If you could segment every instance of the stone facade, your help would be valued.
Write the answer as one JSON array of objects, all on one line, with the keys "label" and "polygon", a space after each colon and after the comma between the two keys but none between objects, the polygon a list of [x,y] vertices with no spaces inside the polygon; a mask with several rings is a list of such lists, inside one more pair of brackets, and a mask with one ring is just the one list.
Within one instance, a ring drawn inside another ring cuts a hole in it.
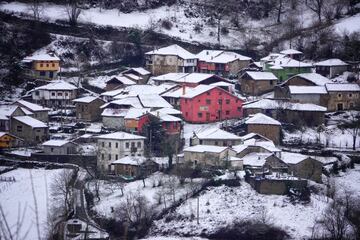
[{"label": "stone facade", "polygon": [[238,145],[242,143],[242,140],[240,139],[232,139],[234,140],[228,139],[200,139],[196,136],[192,138],[191,139],[191,145],[205,145],[222,146],[233,146]]},{"label": "stone facade", "polygon": [[277,125],[273,125],[257,124],[247,124],[247,133],[257,133],[273,141],[276,145],[280,144],[280,136],[281,126]]},{"label": "stone facade", "polygon": [[11,120],[11,130],[10,132],[20,138],[24,139],[25,144],[33,145],[46,141],[48,138],[48,127],[38,128],[32,128],[32,127],[21,122],[13,118]]},{"label": "stone facade", "polygon": [[296,164],[289,164],[288,162],[289,169],[288,171],[294,175],[294,176],[307,179],[312,180],[319,183],[322,183],[322,163],[310,157]]},{"label": "stone facade", "polygon": [[76,154],[76,145],[73,143],[69,142],[61,146],[43,146],[43,148],[44,154],[53,155],[67,155]]},{"label": "stone facade", "polygon": [[102,116],[102,122],[104,126],[104,127],[117,130],[121,130],[125,129],[125,124],[124,117],[114,116]]},{"label": "stone facade", "polygon": [[327,104],[328,111],[338,111],[354,109],[358,107],[360,107],[360,93],[358,92],[357,92],[337,91],[339,92],[329,92],[329,96],[328,105]]},{"label": "stone facade", "polygon": [[307,181],[305,180],[297,180],[275,179],[255,179],[255,177],[251,177],[247,180],[253,188],[259,193],[264,194],[270,194],[283,195],[288,193],[289,188],[293,188],[302,189],[306,187],[307,187]]},{"label": "stone facade", "polygon": [[93,122],[94,121],[100,120],[101,118],[102,109],[100,109],[100,105],[101,106],[106,102],[99,98],[96,98],[96,99],[88,103],[81,102],[77,102],[75,103],[76,109],[76,116],[77,120]]},{"label": "stone facade", "polygon": [[236,152],[231,149],[225,149],[224,151],[220,152],[192,152],[184,150],[184,160],[187,162],[191,162],[195,164],[196,165],[217,166],[223,166],[224,164],[224,159],[235,156]]},{"label": "stone facade", "polygon": [[256,80],[240,78],[241,91],[246,94],[257,96],[271,91],[273,90],[276,83],[276,81],[262,80]]}]

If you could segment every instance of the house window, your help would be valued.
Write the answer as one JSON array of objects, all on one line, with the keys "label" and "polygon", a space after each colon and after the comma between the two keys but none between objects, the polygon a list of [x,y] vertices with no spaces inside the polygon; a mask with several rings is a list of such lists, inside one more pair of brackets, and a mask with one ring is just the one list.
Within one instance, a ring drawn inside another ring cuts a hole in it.
[{"label": "house window", "polygon": [[270,85],[273,85],[273,80],[270,80]]},{"label": "house window", "polygon": [[35,91],[35,95],[38,96],[40,95],[40,92],[39,91]]},{"label": "house window", "polygon": [[51,148],[51,152],[55,151],[54,150],[54,148]]},{"label": "house window", "polygon": [[118,154],[115,155],[115,160],[119,159],[118,158]]},{"label": "house window", "polygon": [[206,99],[206,104],[210,105],[211,104],[211,100],[210,99]]},{"label": "house window", "polygon": [[105,143],[106,142],[102,142],[102,147],[104,147]]},{"label": "house window", "polygon": [[239,107],[237,109],[240,113],[242,109],[243,108]]},{"label": "house window", "polygon": [[208,97],[210,94],[209,90],[207,93]]},{"label": "house window", "polygon": [[138,154],[139,157],[141,157],[141,154]]},{"label": "house window", "polygon": [[141,148],[141,142],[137,142],[137,147],[140,148]]},{"label": "house window", "polygon": [[102,160],[104,160],[104,154],[101,155]]},{"label": "house window", "polygon": [[230,104],[230,99],[226,99],[226,104]]},{"label": "house window", "polygon": [[115,145],[116,148],[118,148],[118,142],[116,142]]},{"label": "house window", "polygon": [[217,146],[218,144],[218,142],[216,140],[214,144]]},{"label": "house window", "polygon": [[110,162],[111,158],[111,154],[108,155],[108,159]]},{"label": "house window", "polygon": [[46,67],[49,67],[49,64],[46,64]]},{"label": "house window", "polygon": [[58,96],[62,96],[63,95],[62,92],[58,92],[57,94]]},{"label": "house window", "polygon": [[340,99],[342,98],[342,94],[339,93],[338,96],[339,100]]},{"label": "house window", "polygon": [[128,150],[129,146],[129,142],[126,142],[125,146]]},{"label": "house window", "polygon": [[199,104],[201,101],[201,99],[198,99]]},{"label": "house window", "polygon": [[222,92],[220,90],[219,95],[222,95]]},{"label": "house window", "polygon": [[198,118],[202,118],[202,113],[200,111],[198,114]]},{"label": "house window", "polygon": [[221,106],[222,102],[222,99],[218,99],[218,102]]},{"label": "house window", "polygon": [[132,152],[131,156],[135,156],[134,152],[133,154]]},{"label": "house window", "polygon": [[55,96],[55,92],[52,92],[51,95],[54,96]]},{"label": "house window", "polygon": [[40,64],[40,67],[43,67],[43,64]]},{"label": "house window", "polygon": [[65,92],[65,96],[68,96],[70,94],[67,92]]},{"label": "house window", "polygon": [[349,108],[352,109],[354,108],[354,103],[352,102],[349,103]]},{"label": "house window", "polygon": [[22,126],[17,126],[17,132],[22,132]]},{"label": "house window", "polygon": [[111,143],[110,141],[108,145],[109,147],[110,149],[111,147]]},{"label": "house window", "polygon": [[135,148],[135,142],[131,142],[131,148]]},{"label": "house window", "polygon": [[199,144],[202,145],[203,144],[203,140],[199,140]]},{"label": "house window", "polygon": [[353,97],[352,93],[349,93],[348,97],[349,95],[349,98],[351,98]]},{"label": "house window", "polygon": [[226,115],[230,115],[230,111],[226,111],[225,113]]},{"label": "house window", "polygon": [[52,63],[52,67],[55,67],[55,63]]}]

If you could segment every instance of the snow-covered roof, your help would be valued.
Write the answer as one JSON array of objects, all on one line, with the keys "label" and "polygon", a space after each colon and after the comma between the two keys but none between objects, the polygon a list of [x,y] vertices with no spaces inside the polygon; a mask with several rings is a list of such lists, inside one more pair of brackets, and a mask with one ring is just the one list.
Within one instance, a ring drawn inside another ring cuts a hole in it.
[{"label": "snow-covered roof", "polygon": [[234,134],[223,130],[216,127],[212,128],[204,129],[200,129],[200,131],[194,133],[198,138],[203,140],[216,139],[236,140],[241,140],[241,137],[238,136]]},{"label": "snow-covered roof", "polygon": [[184,96],[183,94],[181,97],[186,98],[192,98],[199,95],[211,90],[212,89],[216,88],[216,86],[204,85],[199,85],[189,91],[186,92]]},{"label": "snow-covered roof", "polygon": [[133,96],[137,96],[143,94],[160,94],[174,87],[174,85],[170,84],[163,84],[159,86],[155,86],[146,84],[143,85],[138,84],[134,85],[131,85],[119,90],[112,93],[113,98],[116,99],[120,99],[129,97]]},{"label": "snow-covered roof", "polygon": [[133,67],[135,68],[130,68],[124,71],[123,73],[125,73],[131,70],[135,71],[136,72],[141,75],[146,76],[144,75],[148,75],[151,73],[145,69],[141,67]]},{"label": "snow-covered roof", "polygon": [[323,86],[289,86],[289,90],[291,94],[306,94],[304,95],[311,94],[327,94],[327,91],[325,87]]},{"label": "snow-covered roof", "polygon": [[125,116],[129,110],[127,109],[117,109],[107,108],[105,109],[104,109],[101,115],[103,117],[125,117]]},{"label": "snow-covered roof", "polygon": [[20,107],[16,105],[0,105],[0,116],[2,116],[1,120],[2,119],[6,119],[10,116]]},{"label": "snow-covered roof", "polygon": [[[194,87],[182,86],[182,87],[172,90],[169,91],[162,94],[161,95],[162,97],[179,98],[186,94],[186,93],[191,91],[195,88]],[[183,88],[185,88],[185,94],[183,94],[184,90]]]},{"label": "snow-covered roof", "polygon": [[280,122],[266,115],[261,113],[258,113],[254,115],[244,122],[247,124],[251,124],[268,125],[276,125],[280,126],[281,124]]},{"label": "snow-covered roof", "polygon": [[28,115],[31,116],[35,114],[29,110],[28,109],[24,107],[20,107],[21,109],[25,114],[26,115]]},{"label": "snow-covered roof", "polygon": [[[126,74],[123,74],[124,76],[130,79],[139,81],[139,80],[143,79],[142,78],[134,74],[130,73]],[[127,85],[133,85],[131,83]]]},{"label": "snow-covered roof", "polygon": [[17,103],[22,106],[32,111],[32,112],[43,111],[50,111],[50,108],[47,108],[34,103],[29,102],[24,100],[19,100],[15,103]]},{"label": "snow-covered roof", "polygon": [[286,49],[288,50],[284,50],[280,52],[281,54],[288,55],[292,55],[303,54],[303,53],[297,50],[293,49]]},{"label": "snow-covered roof", "polygon": [[147,55],[174,55],[179,57],[183,59],[196,59],[197,57],[193,54],[183,48],[178,45],[174,44],[163,48],[158,49],[145,53]]},{"label": "snow-covered roof", "polygon": [[246,74],[247,74],[254,80],[278,80],[278,78],[271,72],[261,72],[251,71],[247,71]]},{"label": "snow-covered roof", "polygon": [[60,80],[56,81],[54,81],[48,84],[35,88],[34,90],[74,90],[78,89],[77,87],[67,82]]},{"label": "snow-covered roof", "polygon": [[41,121],[36,119],[29,116],[17,116],[13,118],[17,120],[20,122],[29,126],[33,128],[46,128],[48,127],[45,123]]},{"label": "snow-covered roof", "polygon": [[97,99],[98,99],[98,97],[90,96],[85,96],[85,97],[74,99],[73,102],[80,103],[90,103]]},{"label": "snow-covered roof", "polygon": [[283,151],[282,153],[281,151],[281,160],[288,164],[297,164],[308,158],[309,158],[309,156],[298,153],[294,153],[288,152]]},{"label": "snow-covered roof", "polygon": [[228,82],[220,81],[221,82],[216,82],[209,85],[213,86],[217,86],[224,87],[234,86],[234,84]]},{"label": "snow-covered roof", "polygon": [[127,98],[117,99],[119,100],[114,100],[110,102],[106,103],[99,108],[105,108],[109,106],[110,105],[127,106],[133,107],[136,108],[143,108],[143,106],[140,101],[138,97],[125,97]]},{"label": "snow-covered roof", "polygon": [[140,140],[145,139],[145,137],[137,135],[124,132],[118,131],[120,132],[116,132],[102,135],[97,136],[97,138],[102,139],[106,139],[123,140]]},{"label": "snow-covered roof", "polygon": [[274,154],[270,153],[258,153],[254,152],[248,154],[243,157],[242,156],[243,164],[245,165],[255,167],[263,167],[266,162],[267,158]]},{"label": "snow-covered roof", "polygon": [[317,73],[300,73],[302,74],[298,74],[292,77],[288,80],[286,81],[288,81],[293,78],[298,77],[300,77],[309,81],[315,84],[316,85],[320,86],[324,86],[326,83],[330,83],[332,81],[327,78]]},{"label": "snow-covered roof", "polygon": [[8,135],[15,138],[19,138],[17,137],[16,136],[11,134],[8,132],[0,132],[0,138],[4,136],[4,135]]},{"label": "snow-covered roof", "polygon": [[200,61],[204,61],[206,62],[217,56],[223,52],[223,50],[202,50],[200,53],[196,54],[196,56]]},{"label": "snow-covered roof", "polygon": [[125,90],[123,89],[116,89],[114,90],[108,91],[101,93],[101,96],[112,97],[113,97],[123,92]]},{"label": "snow-covered roof", "polygon": [[108,83],[110,81],[115,80],[122,83],[122,84],[127,85],[132,85],[137,84],[134,81],[125,76],[121,75],[112,75],[114,76],[110,76],[108,80],[105,82]]},{"label": "snow-covered roof", "polygon": [[142,164],[142,163],[146,161],[146,158],[142,156],[127,156],[120,159],[116,160],[110,163],[113,165],[120,164],[129,165],[138,166]]},{"label": "snow-covered roof", "polygon": [[160,96],[156,94],[148,94],[145,93],[138,95],[138,97],[143,107],[154,108],[172,108],[172,105],[165,100],[165,99]]},{"label": "snow-covered roof", "polygon": [[152,80],[160,82],[168,81],[176,83],[199,83],[203,81],[212,77],[216,77],[220,79],[222,78],[213,74],[203,73],[168,73],[166,74],[155,77],[152,78]]},{"label": "snow-covered roof", "polygon": [[49,54],[35,54],[37,55],[29,56],[24,58],[23,61],[60,61],[60,58],[56,57],[58,56],[53,56]]},{"label": "snow-covered roof", "polygon": [[230,52],[224,51],[223,52],[216,56],[208,60],[207,61],[207,62],[216,63],[222,63],[224,64],[232,62],[236,60],[244,61],[248,61],[252,59],[251,58],[246,56],[241,55],[234,52]]},{"label": "snow-covered roof", "polygon": [[159,121],[166,122],[180,122],[183,120],[179,118],[168,114],[163,114],[163,113],[161,114],[156,111],[152,112],[151,113],[151,114],[159,118],[161,120]]},{"label": "snow-covered roof", "polygon": [[303,62],[286,57],[281,57],[281,56],[277,58],[270,63],[269,64],[273,66],[279,66],[283,68],[299,68],[303,67],[306,68],[310,68],[314,66],[312,64]]},{"label": "snow-covered roof", "polygon": [[308,103],[294,103],[287,101],[278,100],[272,99],[263,99],[252,102],[244,104],[243,107],[245,109],[249,109],[253,108],[258,109],[267,109],[271,110],[276,109],[285,109],[293,111],[327,111],[327,109],[328,108],[317,105]]},{"label": "snow-covered roof", "polygon": [[276,53],[270,53],[268,56],[261,58],[261,61],[266,61],[264,62],[268,61],[272,61],[276,59],[281,57],[285,57],[285,56],[284,54]]},{"label": "snow-covered roof", "polygon": [[336,92],[340,91],[353,92],[358,92],[360,91],[360,87],[359,84],[343,83],[330,83],[325,85],[328,92]]},{"label": "snow-covered roof", "polygon": [[339,59],[329,59],[327,60],[321,61],[314,64],[316,66],[347,66],[348,64],[343,61]]},{"label": "snow-covered roof", "polygon": [[50,140],[45,142],[41,145],[44,146],[60,147],[68,143],[72,143],[70,141],[66,140]]},{"label": "snow-covered roof", "polygon": [[174,108],[162,108],[160,109],[155,110],[157,111],[153,111],[153,113],[165,114],[172,115],[181,115],[182,113],[181,111]]},{"label": "snow-covered roof", "polygon": [[127,119],[136,119],[150,112],[150,108],[130,108],[127,112],[124,118]]},{"label": "snow-covered roof", "polygon": [[203,153],[207,152],[214,153],[220,153],[226,150],[228,147],[208,145],[197,145],[189,147],[188,147],[184,149],[184,152],[196,152]]}]

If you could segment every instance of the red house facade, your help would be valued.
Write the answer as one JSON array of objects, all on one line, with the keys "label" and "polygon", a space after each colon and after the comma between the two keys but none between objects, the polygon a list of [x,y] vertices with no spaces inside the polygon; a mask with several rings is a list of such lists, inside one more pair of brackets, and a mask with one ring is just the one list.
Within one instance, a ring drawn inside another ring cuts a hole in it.
[{"label": "red house facade", "polygon": [[188,122],[195,123],[206,123],[220,121],[230,119],[238,118],[242,117],[242,108],[243,100],[221,88],[220,87],[204,85],[200,85],[183,95],[180,99],[180,109],[183,115],[184,120]]}]

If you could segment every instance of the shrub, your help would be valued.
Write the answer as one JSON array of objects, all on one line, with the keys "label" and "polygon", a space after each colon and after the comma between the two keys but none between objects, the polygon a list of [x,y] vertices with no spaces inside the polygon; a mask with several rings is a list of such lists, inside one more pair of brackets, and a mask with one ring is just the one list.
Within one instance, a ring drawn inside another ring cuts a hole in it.
[{"label": "shrub", "polygon": [[197,33],[201,33],[203,29],[203,26],[201,24],[197,23],[196,23],[194,27],[194,31]]},{"label": "shrub", "polygon": [[163,19],[161,24],[162,28],[166,29],[167,30],[171,30],[173,26],[172,22],[166,19],[164,21]]},{"label": "shrub", "polygon": [[227,27],[223,26],[221,29],[221,34],[224,35],[228,35],[229,33],[229,29]]}]

